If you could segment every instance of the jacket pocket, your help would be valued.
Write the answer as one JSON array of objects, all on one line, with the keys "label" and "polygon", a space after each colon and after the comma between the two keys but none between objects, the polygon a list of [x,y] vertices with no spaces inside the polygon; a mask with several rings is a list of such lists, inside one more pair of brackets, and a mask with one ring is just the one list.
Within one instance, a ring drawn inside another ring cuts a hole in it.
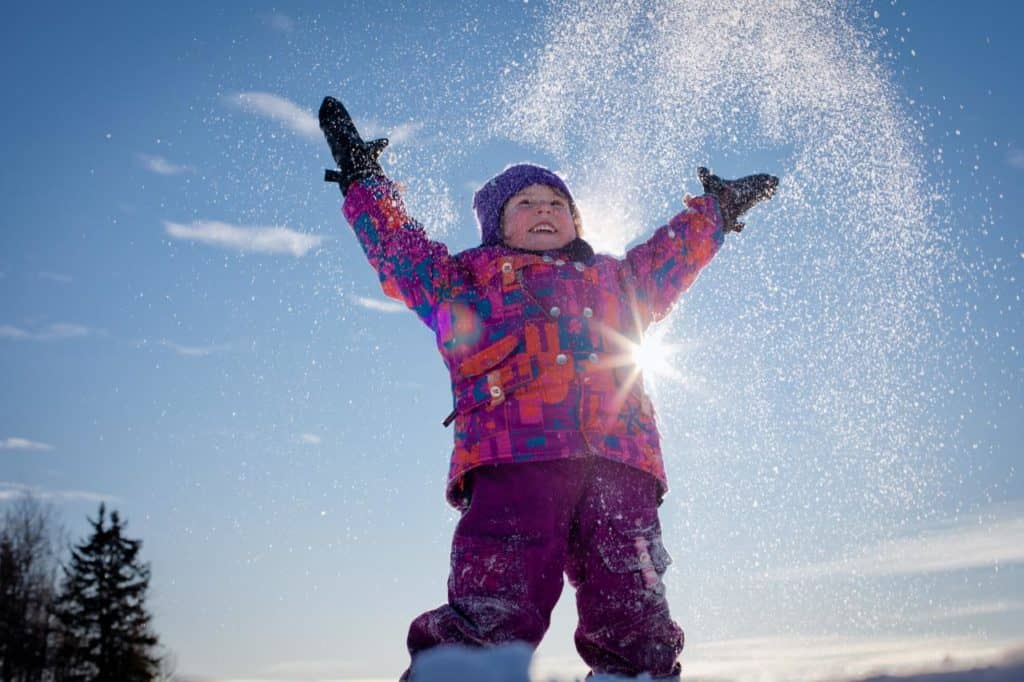
[{"label": "jacket pocket", "polygon": [[516,347],[519,343],[519,339],[514,336],[508,335],[480,351],[462,360],[458,365],[457,372],[459,380],[477,376],[490,369],[506,358]]},{"label": "jacket pocket", "polygon": [[515,349],[519,346],[519,339],[514,336],[507,336],[459,363],[455,388],[455,411],[460,414],[464,414],[484,405],[495,406],[503,402],[506,396],[537,377],[537,368],[535,360],[526,354],[514,354]]}]

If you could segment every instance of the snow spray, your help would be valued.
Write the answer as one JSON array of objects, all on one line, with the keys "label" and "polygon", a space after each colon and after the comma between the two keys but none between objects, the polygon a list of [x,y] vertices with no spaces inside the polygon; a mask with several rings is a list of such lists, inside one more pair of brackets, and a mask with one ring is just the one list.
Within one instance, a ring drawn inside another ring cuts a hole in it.
[{"label": "snow spray", "polygon": [[[693,168],[706,163],[727,178],[763,170],[783,178],[777,197],[750,213],[747,231],[728,242],[668,322],[676,378],[651,376],[674,494],[668,503],[682,506],[673,546],[682,548],[684,564],[701,564],[700,570],[685,570],[699,612],[702,594],[719,593],[698,578],[780,591],[783,603],[828,599],[829,589],[786,593],[786,579],[858,574],[857,546],[927,517],[943,483],[944,467],[939,451],[952,428],[940,414],[940,400],[948,389],[942,368],[948,348],[942,306],[954,246],[940,211],[941,190],[927,174],[921,130],[892,81],[892,71],[866,10],[851,10],[841,3],[728,2],[578,2],[559,5],[545,25],[552,28],[543,49],[509,71],[499,86],[489,131],[550,151],[578,197],[589,240],[616,253],[679,210],[684,190],[699,194]],[[874,627],[882,609],[870,614],[837,607],[833,615]]]}]

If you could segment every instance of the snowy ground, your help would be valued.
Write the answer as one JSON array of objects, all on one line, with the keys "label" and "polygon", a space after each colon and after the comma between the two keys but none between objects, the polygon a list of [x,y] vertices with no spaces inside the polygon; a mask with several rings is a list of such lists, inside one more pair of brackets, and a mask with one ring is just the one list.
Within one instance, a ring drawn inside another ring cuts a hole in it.
[{"label": "snowy ground", "polygon": [[[824,667],[818,670],[792,670],[784,673],[779,661],[766,654],[760,670],[752,669],[737,677],[700,673],[700,666],[685,670],[683,679],[693,682],[722,682],[739,679],[760,682],[806,681],[835,682],[842,680],[862,680],[866,682],[898,681],[905,682],[1019,682],[1024,680],[1024,649],[1019,648],[996,656],[987,664],[971,664],[965,659],[949,658],[937,667],[924,668],[909,664],[905,666],[892,665],[875,669],[888,669],[887,673],[871,673],[854,677],[837,677]],[[567,682],[578,678],[551,677],[531,670],[531,651],[524,645],[510,645],[505,647],[484,651],[455,648],[440,649],[423,654],[417,663],[415,682]],[[611,676],[594,676],[589,682],[611,682],[625,678]],[[892,671],[903,668],[904,672],[900,675]],[[640,680],[651,679],[645,675]],[[906,668],[918,668],[911,672]]]}]

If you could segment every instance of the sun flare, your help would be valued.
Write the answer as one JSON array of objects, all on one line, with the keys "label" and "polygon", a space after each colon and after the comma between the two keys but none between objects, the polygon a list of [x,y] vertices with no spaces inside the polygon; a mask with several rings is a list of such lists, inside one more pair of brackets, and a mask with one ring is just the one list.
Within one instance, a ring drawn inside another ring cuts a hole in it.
[{"label": "sun flare", "polygon": [[682,376],[672,363],[680,347],[665,340],[669,328],[665,327],[648,334],[640,344],[633,344],[630,350],[631,359],[648,381],[663,377],[682,381]]}]

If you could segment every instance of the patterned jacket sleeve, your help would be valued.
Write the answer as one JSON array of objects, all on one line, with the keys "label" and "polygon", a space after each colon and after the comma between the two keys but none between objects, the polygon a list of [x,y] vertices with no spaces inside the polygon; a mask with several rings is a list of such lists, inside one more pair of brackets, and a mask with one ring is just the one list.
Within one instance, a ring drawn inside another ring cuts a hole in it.
[{"label": "patterned jacket sleeve", "polygon": [[449,288],[455,263],[444,244],[428,239],[422,226],[408,215],[395,183],[386,178],[377,176],[362,180],[349,187],[344,203],[343,212],[354,231],[371,265],[378,273],[384,293],[388,296],[402,302],[417,314],[424,323],[433,328],[435,311],[438,301]]},{"label": "patterned jacket sleeve", "polygon": [[650,239],[627,252],[624,264],[624,276],[633,282],[639,315],[644,327],[667,316],[678,298],[695,280],[701,269],[712,259],[724,241],[723,223],[714,197],[704,196],[687,199],[687,209],[672,218],[668,224],[658,229]]}]

